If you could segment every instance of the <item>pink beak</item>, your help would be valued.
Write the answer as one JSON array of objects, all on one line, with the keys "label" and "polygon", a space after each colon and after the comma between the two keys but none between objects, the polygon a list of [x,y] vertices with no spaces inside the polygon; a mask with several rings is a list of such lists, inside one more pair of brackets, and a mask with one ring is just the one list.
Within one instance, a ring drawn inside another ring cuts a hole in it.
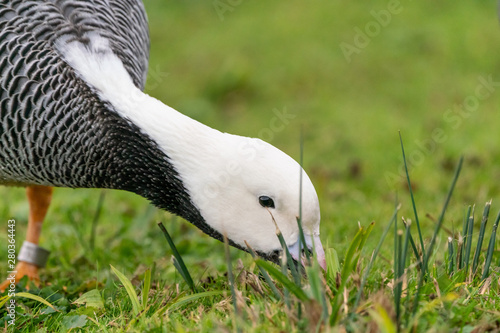
[{"label": "pink beak", "polygon": [[[316,255],[318,263],[323,270],[327,271],[326,263],[326,259],[325,254],[319,235],[315,235],[312,237],[309,235],[305,234],[306,247],[304,244],[301,244],[302,249],[305,247],[312,250],[314,248]],[[291,255],[295,260],[300,261],[304,264],[304,259],[305,259],[303,254],[299,253],[299,241],[287,247]]]}]

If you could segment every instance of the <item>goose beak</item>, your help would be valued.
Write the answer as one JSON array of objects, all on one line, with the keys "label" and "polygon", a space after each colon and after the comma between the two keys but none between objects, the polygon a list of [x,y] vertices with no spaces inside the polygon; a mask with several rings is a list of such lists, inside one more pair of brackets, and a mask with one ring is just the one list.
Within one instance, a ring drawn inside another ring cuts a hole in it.
[{"label": "goose beak", "polygon": [[[325,254],[319,235],[312,236],[307,234],[304,234],[307,250],[308,248],[311,252],[315,249],[317,260],[322,269],[326,271],[326,261]],[[299,254],[299,240],[288,247],[290,254],[294,260],[302,262],[304,265],[304,253]],[[301,244],[302,250],[304,250],[303,246],[305,245]]]}]

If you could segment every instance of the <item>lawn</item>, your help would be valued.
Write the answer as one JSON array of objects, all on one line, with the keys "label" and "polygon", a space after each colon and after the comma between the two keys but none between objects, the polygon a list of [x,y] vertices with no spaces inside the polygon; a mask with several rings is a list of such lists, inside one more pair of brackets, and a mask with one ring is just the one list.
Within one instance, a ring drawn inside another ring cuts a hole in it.
[{"label": "lawn", "polygon": [[[496,134],[500,125],[500,63],[497,52],[500,36],[496,2],[373,1],[369,3],[329,1],[318,2],[192,1],[177,2],[145,0],[151,35],[150,71],[145,91],[181,112],[221,131],[264,139],[299,160],[301,130],[303,134],[304,165],[320,197],[322,242],[329,249],[330,269],[320,287],[313,285],[319,278],[318,270],[311,269],[301,283],[308,300],[271,274],[281,292],[290,297],[286,301],[274,295],[250,254],[230,248],[238,311],[233,306],[224,245],[184,221],[149,205],[147,201],[131,193],[93,189],[56,189],[40,243],[52,252],[46,269],[41,272],[42,287],[30,290],[53,304],[55,309],[37,301],[18,297],[17,332],[47,332],[77,329],[84,331],[190,332],[239,331],[252,332],[307,331],[317,327],[324,331],[437,331],[462,332],[500,330],[500,241],[495,242],[488,280],[481,279],[492,227],[500,207],[500,142]],[[469,205],[476,205],[470,260],[471,267],[484,206],[491,198],[492,202],[476,276],[456,262],[453,274],[449,266],[448,237],[452,237],[455,254],[464,231],[463,222]],[[0,244],[7,244],[7,221],[15,218],[18,244],[24,239],[28,210],[23,188],[0,187]],[[402,135],[425,251],[434,243],[429,260],[429,273],[421,283],[419,303],[415,304],[421,269],[406,236],[401,217],[412,220],[411,234],[420,253],[421,249],[398,132]],[[164,222],[198,289],[193,292],[171,262],[172,252],[156,223]],[[392,226],[366,279],[363,278],[373,253],[393,215],[395,202],[402,204],[395,220],[403,235],[399,239]],[[465,159],[435,243],[432,239],[461,155]],[[110,264],[130,280],[142,308],[137,312],[133,296],[129,295]],[[0,249],[0,273],[7,270],[7,252]],[[143,298],[149,268],[153,268],[149,297]],[[333,258],[336,250],[342,272],[337,279]],[[0,309],[0,327],[7,326],[7,314],[4,308]],[[408,247],[408,255],[401,260],[395,249]],[[363,282],[365,294],[356,302],[357,293]],[[319,319],[324,308],[329,313],[325,321]],[[197,299],[199,292],[215,292]],[[367,230],[372,221],[376,222],[369,236]],[[348,256],[351,243],[356,258]],[[366,244],[358,243],[365,232]]]}]

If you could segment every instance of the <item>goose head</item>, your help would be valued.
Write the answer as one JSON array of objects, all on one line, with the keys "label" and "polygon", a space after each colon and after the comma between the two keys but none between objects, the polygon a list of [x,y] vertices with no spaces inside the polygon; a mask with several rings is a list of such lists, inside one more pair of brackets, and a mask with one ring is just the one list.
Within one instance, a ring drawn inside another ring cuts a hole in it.
[{"label": "goose head", "polygon": [[[220,132],[217,142],[210,145],[213,149],[205,149],[197,154],[197,163],[183,166],[180,170],[193,202],[200,212],[206,224],[222,235],[226,235],[233,245],[243,249],[247,248],[247,244],[265,258],[277,262],[282,248],[276,234],[278,227],[293,258],[300,262],[302,255],[299,251],[299,229],[297,221],[301,204],[302,210],[302,224],[307,245],[300,245],[316,252],[319,265],[326,270],[325,255],[319,236],[320,230],[320,211],[318,198],[314,186],[305,172],[295,160],[277,148],[259,139],[243,137]],[[302,177],[302,196],[300,183]]]}]

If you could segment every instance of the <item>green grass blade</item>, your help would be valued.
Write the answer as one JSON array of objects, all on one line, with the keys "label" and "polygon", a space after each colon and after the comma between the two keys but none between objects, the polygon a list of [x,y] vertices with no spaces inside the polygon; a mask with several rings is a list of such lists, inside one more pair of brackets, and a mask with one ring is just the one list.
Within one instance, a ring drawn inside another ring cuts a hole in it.
[{"label": "green grass blade", "polygon": [[318,303],[321,303],[321,296],[323,292],[322,290],[320,277],[319,272],[320,271],[315,268],[317,267],[306,267],[306,270],[308,278],[311,293],[314,299],[318,301]]},{"label": "green grass blade", "polygon": [[354,262],[355,262],[355,255],[361,243],[363,236],[364,230],[361,226],[356,234],[354,238],[349,247],[345,257],[344,264],[341,274],[343,279],[348,277],[352,270]]},{"label": "green grass blade", "polygon": [[101,190],[99,197],[97,206],[96,211],[93,218],[91,228],[91,233],[89,242],[89,246],[92,251],[94,250],[95,246],[95,242],[97,226],[98,223],[100,218],[105,196],[105,190]]},{"label": "green grass blade", "polygon": [[354,268],[353,264],[356,260],[355,255],[358,248],[361,242],[364,230],[361,226],[355,236],[351,242],[345,257],[344,264],[342,268],[341,275],[341,281],[334,298],[332,302],[332,312],[330,318],[330,325],[333,326],[337,322],[338,318],[338,314],[341,304],[341,299],[343,296],[343,290],[349,276]]},{"label": "green grass blade", "polygon": [[201,298],[210,297],[221,295],[225,292],[221,291],[205,291],[207,292],[202,292],[186,296],[179,299],[175,302],[169,305],[168,304],[168,309],[171,310],[173,309],[181,306],[194,301]]},{"label": "green grass blade", "polygon": [[177,262],[177,266],[174,262],[174,265],[178,270],[181,275],[190,288],[196,293],[197,291],[191,276],[185,264],[174,243],[162,222],[159,222],[158,225],[162,231],[173,253],[174,257]]},{"label": "green grass blade", "polygon": [[[399,299],[398,303],[400,304],[400,309],[397,316],[398,320],[398,327],[400,327],[401,323],[401,304],[402,286],[403,288],[402,282],[405,271],[409,244],[409,240],[411,236],[411,221],[408,221],[405,225],[405,232],[404,241],[402,249],[402,254],[400,260],[400,275],[399,280],[400,284],[399,291],[399,296],[398,294]],[[415,257],[418,258],[420,257]]]},{"label": "green grass blade", "polygon": [[425,256],[425,252],[424,243],[423,239],[420,225],[417,211],[413,193],[410,179],[406,160],[405,152],[402,139],[401,132],[399,132],[401,146],[403,158],[405,169],[407,180],[409,190],[411,198],[413,210],[417,227],[421,247],[422,251],[422,255]]},{"label": "green grass blade", "polygon": [[358,290],[354,304],[353,309],[356,309],[358,305],[362,295],[364,287],[366,283],[370,272],[374,264],[376,258],[389,231],[392,225],[397,217],[397,213],[400,207],[399,206],[395,208],[393,215],[390,220],[381,237],[373,253],[370,261],[363,275],[360,286]]},{"label": "green grass blade", "polygon": [[41,297],[30,293],[24,292],[18,292],[20,293],[16,293],[15,297],[21,297],[31,299],[39,302],[50,307],[51,308],[56,311],[59,312],[51,303]]},{"label": "green grass blade", "polygon": [[[305,272],[305,270],[302,270],[302,262],[302,253],[305,252],[306,261],[305,266],[310,266],[310,257],[305,240],[305,238],[301,222],[302,220],[302,181],[303,151],[303,130],[301,127],[300,138],[300,154],[299,177],[299,216],[297,220],[299,230],[298,251],[298,257],[299,255],[297,266],[301,271],[301,272]],[[298,303],[298,316],[299,322],[302,317],[302,304]],[[299,276],[299,280],[296,279],[296,283],[300,286],[301,282]],[[301,250],[304,249],[304,251]]]},{"label": "green grass blade", "polygon": [[224,243],[225,253],[227,268],[228,277],[232,299],[235,315],[238,316],[239,312],[237,302],[237,298],[235,288],[235,282],[233,273],[232,268],[232,266],[230,254],[229,243],[226,234],[224,234],[223,237]]},{"label": "green grass blade", "polygon": [[[423,263],[421,259],[422,259],[422,257],[419,253],[414,241],[411,233],[409,233],[409,241],[412,249],[417,260],[417,264],[420,269],[421,269]],[[406,227],[406,221],[402,220],[405,225]]]},{"label": "green grass blade", "polygon": [[124,287],[127,293],[132,304],[134,315],[136,316],[141,312],[142,308],[138,300],[138,297],[136,292],[129,279],[127,279],[125,275],[119,271],[114,267],[110,264],[112,272],[116,275]]},{"label": "green grass blade", "polygon": [[[398,269],[398,259],[399,255],[397,250],[398,238],[397,240],[398,220],[396,215],[396,219],[394,222],[394,244],[393,242],[394,250],[394,255],[393,253],[394,261],[393,266],[394,278],[394,282],[396,281],[396,277]],[[396,207],[398,204],[397,200],[395,203]]]},{"label": "green grass blade", "polygon": [[307,294],[298,286],[292,281],[287,278],[288,277],[269,263],[261,259],[256,259],[256,263],[268,272],[272,276],[281,283],[293,294],[300,300],[304,302],[310,301]]},{"label": "green grass blade", "polygon": [[489,268],[491,264],[492,259],[495,246],[496,234],[500,219],[500,212],[499,212],[493,226],[492,232],[487,251],[485,263],[482,276],[482,280],[485,280],[488,276],[489,272]]},{"label": "green grass blade", "polygon": [[303,147],[304,143],[303,136],[303,129],[301,129],[300,142],[300,158],[299,163],[300,167],[299,174],[299,217],[297,218],[297,222],[299,230],[299,254],[302,253],[300,249],[306,249],[305,254],[307,264],[310,265],[310,255],[309,251],[305,248],[307,247],[305,237],[302,226],[302,202],[303,188],[302,190],[303,184]]},{"label": "green grass blade", "polygon": [[328,279],[333,281],[338,273],[342,272],[341,271],[340,265],[337,252],[334,248],[327,248],[326,252],[327,274]]},{"label": "green grass blade", "polygon": [[325,292],[322,285],[320,274],[321,274],[321,269],[317,263],[312,266],[306,267],[306,271],[308,278],[309,283],[311,292],[314,299],[321,305],[322,309],[321,321],[327,320],[328,316],[328,309]]},{"label": "green grass blade", "polygon": [[182,297],[177,299],[172,303],[170,303],[160,308],[155,312],[153,316],[160,316],[168,310],[172,310],[176,308],[194,301],[200,299],[200,298],[217,296],[219,295],[223,295],[224,291],[210,291],[202,292]]},{"label": "green grass blade", "polygon": [[[284,284],[283,289],[284,301],[288,309],[291,309],[290,293],[287,287]],[[284,255],[282,256],[281,273],[284,275],[282,276],[287,276],[288,271],[287,268],[287,259],[286,255]]]},{"label": "green grass blade", "polygon": [[449,263],[449,267],[448,271],[450,276],[453,275],[454,271],[454,252],[453,241],[452,237],[448,237],[448,253]]},{"label": "green grass blade", "polygon": [[409,221],[405,226],[405,233],[403,246],[402,251],[403,249],[402,256],[400,262],[401,271],[404,272],[406,265],[406,261],[409,244],[409,240],[411,233],[411,222]]},{"label": "green grass blade", "polygon": [[469,218],[468,227],[468,231],[466,239],[466,243],[465,264],[466,272],[468,275],[470,259],[470,254],[472,246],[472,238],[474,222],[474,208],[472,214]]},{"label": "green grass blade", "polygon": [[492,201],[491,200],[485,204],[485,206],[481,223],[480,228],[478,239],[474,256],[473,261],[472,273],[475,274],[478,266],[479,258],[484,238],[484,235],[489,215],[491,205]]},{"label": "green grass blade", "polygon": [[12,297],[7,295],[6,296],[0,297],[0,308],[3,307],[4,304],[8,302],[7,301]]},{"label": "green grass blade", "polygon": [[[301,279],[297,270],[297,266],[295,264],[287,246],[285,241],[281,232],[276,225],[277,231],[276,229],[276,234],[278,238],[286,258],[286,262],[291,272],[295,282],[299,287],[301,284]],[[298,262],[298,266],[302,263]]]},{"label": "green grass blade", "polygon": [[402,230],[398,230],[397,235],[397,242],[395,245],[398,256],[395,258],[397,270],[394,274],[394,297],[396,312],[396,321],[399,327],[400,321],[401,304],[402,282],[403,271],[402,267],[401,262],[404,262],[402,246],[403,240],[403,234]]},{"label": "green grass blade", "polygon": [[304,251],[307,265],[311,265],[310,258],[311,260],[311,255],[307,248],[305,237],[303,230],[302,224],[301,222],[301,218],[296,218],[299,230],[299,236],[300,242],[299,253],[303,252],[300,250],[302,249],[306,250]]},{"label": "green grass blade", "polygon": [[359,251],[361,251],[366,243],[366,241],[374,228],[375,222],[371,222],[363,233],[361,240],[361,241],[358,247]]},{"label": "green grass blade", "polygon": [[179,263],[177,259],[174,257],[172,257],[172,262],[174,266],[181,276],[182,278],[194,292],[196,292],[189,284],[188,279],[189,281],[189,276],[185,274],[185,272],[182,267]]},{"label": "green grass blade", "polygon": [[450,187],[446,198],[434,232],[433,236],[429,245],[427,251],[426,255],[424,256],[424,260],[420,276],[418,282],[417,288],[414,300],[413,311],[413,316],[415,316],[417,312],[419,302],[420,294],[425,277],[427,269],[428,263],[428,259],[432,252],[434,246],[436,242],[437,236],[444,220],[444,216],[459,176],[463,163],[463,155],[459,161]]},{"label": "green grass blade", "polygon": [[459,232],[459,236],[457,242],[457,258],[456,262],[457,270],[461,270],[463,267],[463,250],[464,244],[462,235]]},{"label": "green grass blade", "polygon": [[371,222],[365,230],[363,227],[362,236],[360,242],[356,250],[358,254],[352,264],[353,268],[357,267],[361,252],[363,249],[367,239],[373,229],[375,222]]},{"label": "green grass blade", "polygon": [[460,259],[459,262],[459,269],[463,268],[465,264],[465,253],[466,243],[468,228],[469,219],[471,212],[471,206],[468,206],[467,212],[465,216],[464,215],[462,234],[461,233],[462,237],[461,240],[459,237],[459,245],[460,251],[459,255]]},{"label": "green grass blade", "polygon": [[151,269],[147,269],[145,272],[144,277],[144,282],[142,292],[142,305],[143,309],[146,309],[149,296],[149,293],[151,285],[151,273],[152,273]]}]

